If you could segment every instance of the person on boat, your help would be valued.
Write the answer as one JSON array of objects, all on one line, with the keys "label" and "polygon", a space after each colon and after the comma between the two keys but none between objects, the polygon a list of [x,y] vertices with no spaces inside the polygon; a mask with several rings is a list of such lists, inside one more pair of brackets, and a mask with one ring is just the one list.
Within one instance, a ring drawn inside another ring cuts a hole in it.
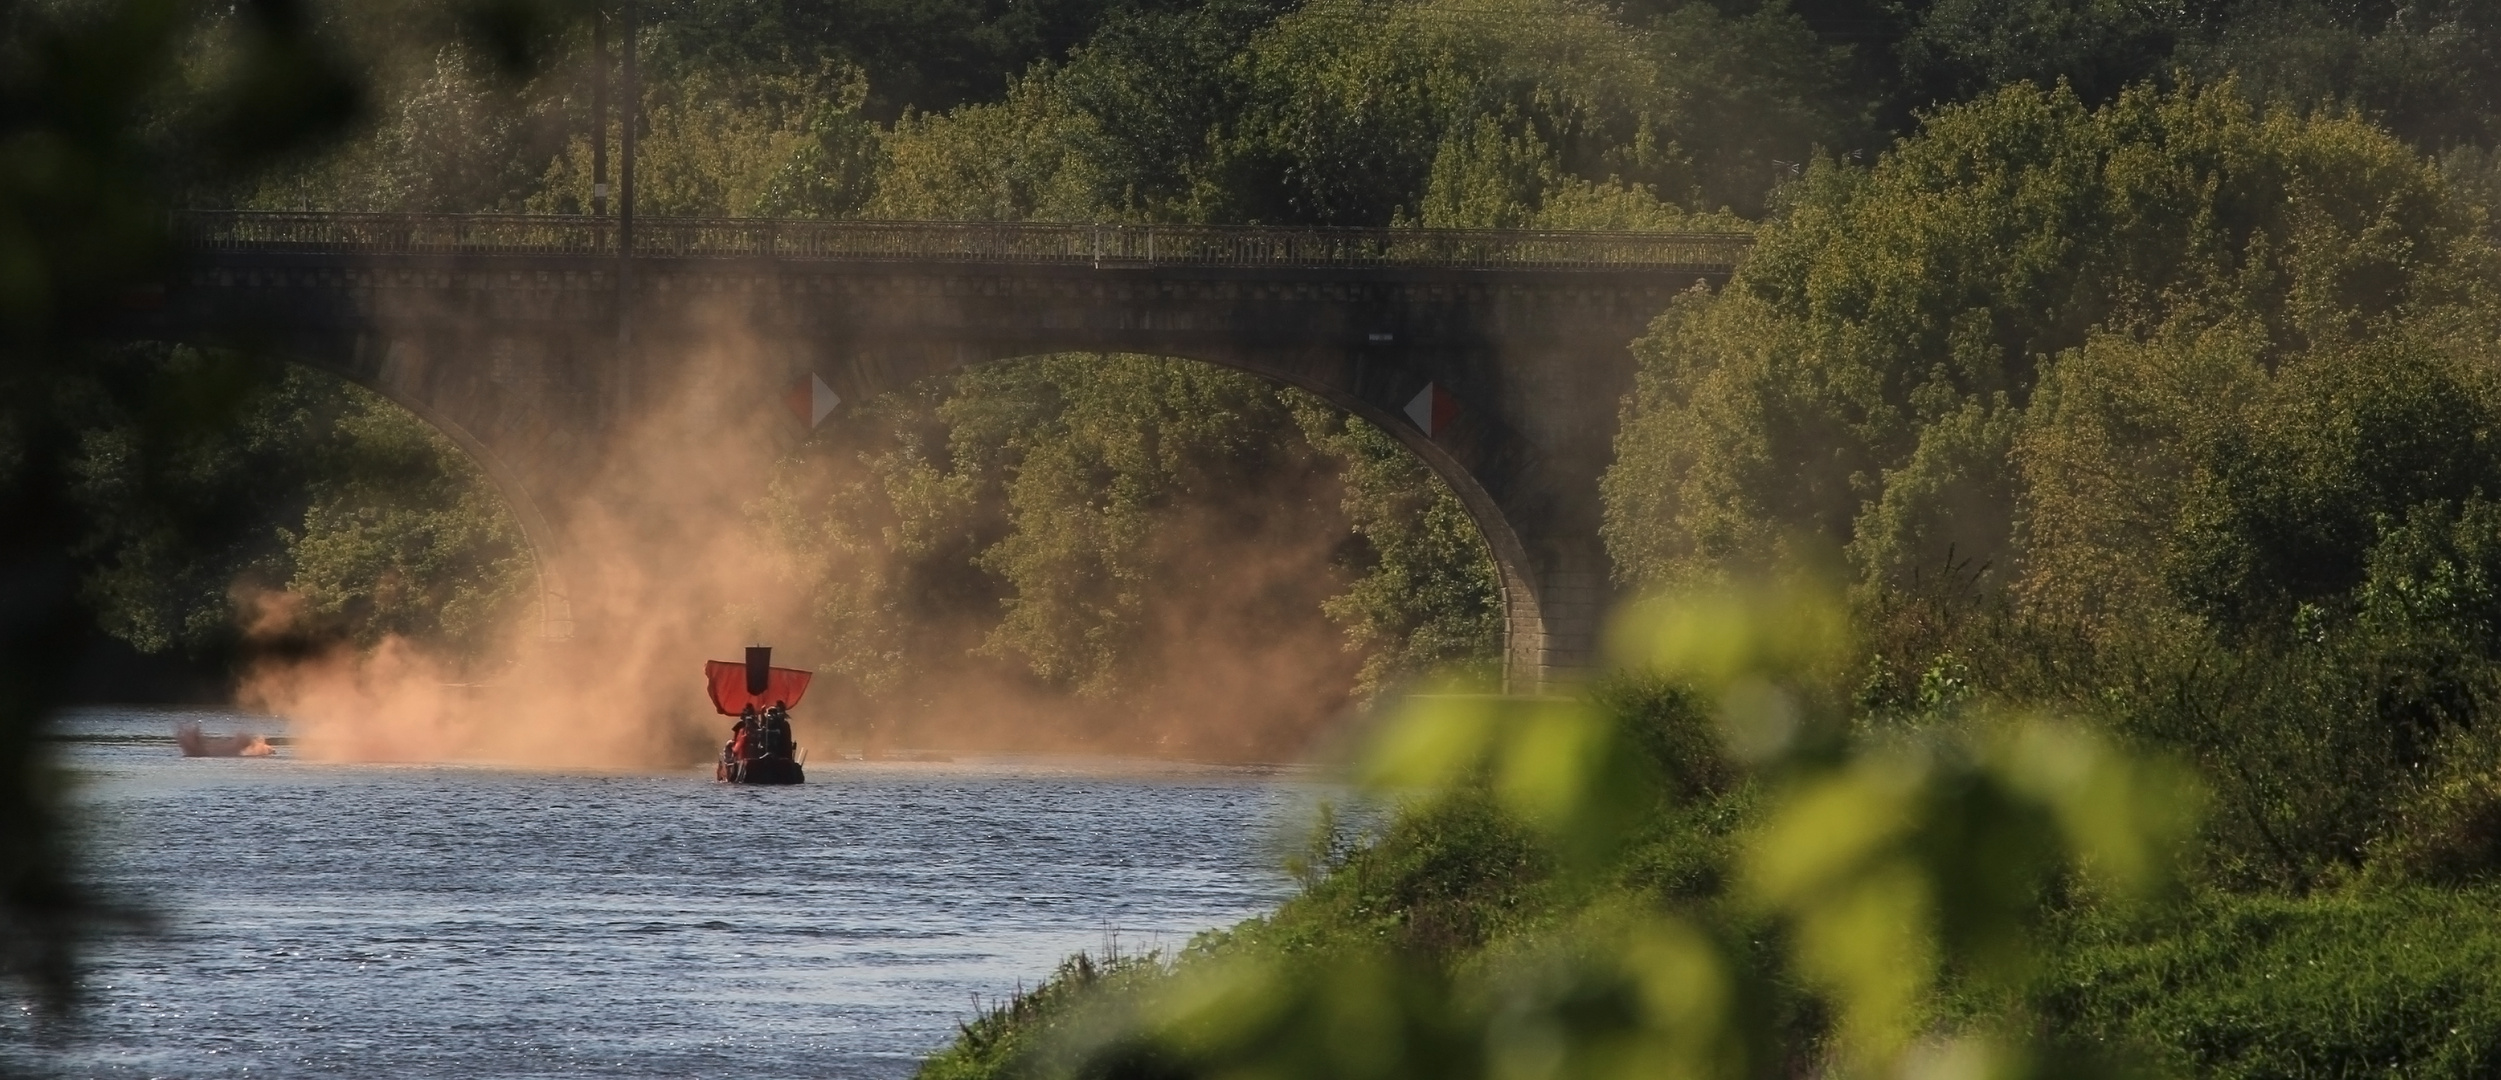
[{"label": "person on boat", "polygon": [[763,722],[765,730],[763,745],[766,753],[789,754],[794,741],[786,703],[777,700],[765,713]]},{"label": "person on boat", "polygon": [[755,708],[751,703],[742,707],[741,713],[732,730],[731,738],[725,748],[726,761],[743,762],[749,760],[751,747],[760,724]]}]

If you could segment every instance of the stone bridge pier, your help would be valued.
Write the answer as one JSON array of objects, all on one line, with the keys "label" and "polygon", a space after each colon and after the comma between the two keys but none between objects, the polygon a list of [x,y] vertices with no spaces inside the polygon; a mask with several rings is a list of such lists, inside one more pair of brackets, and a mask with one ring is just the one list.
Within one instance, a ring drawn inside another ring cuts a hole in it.
[{"label": "stone bridge pier", "polygon": [[1505,679],[1512,692],[1547,691],[1591,666],[1611,593],[1598,490],[1634,367],[1628,345],[1677,292],[1725,275],[1740,249],[1717,237],[1666,258],[1528,259],[1238,258],[1167,235],[1161,258],[1103,258],[1101,237],[1061,240],[1058,256],[989,247],[906,257],[787,250],[787,236],[743,247],[681,242],[622,261],[596,237],[551,251],[359,241],[330,232],[240,239],[229,229],[196,242],[193,263],[118,331],[122,336],[266,348],[373,388],[434,424],[478,461],[514,508],[541,568],[549,634],[561,637],[598,611],[597,584],[570,561],[573,498],[630,433],[651,439],[646,418],[694,364],[744,366],[721,381],[750,397],[748,414],[805,429],[784,404],[788,391],[821,384],[842,402],[823,423],[852,423],[849,409],[884,391],[988,361],[1061,352],[1140,353],[1204,361],[1299,387],[1392,433],[1453,487],[1480,527],[1500,575],[1506,624]]}]

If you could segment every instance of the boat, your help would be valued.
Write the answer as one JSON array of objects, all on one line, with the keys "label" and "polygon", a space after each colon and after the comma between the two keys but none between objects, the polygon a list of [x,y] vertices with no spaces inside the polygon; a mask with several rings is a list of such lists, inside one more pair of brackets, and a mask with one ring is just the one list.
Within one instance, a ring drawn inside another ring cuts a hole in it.
[{"label": "boat", "polygon": [[812,679],[813,672],[772,666],[770,646],[747,647],[744,662],[706,661],[705,669],[709,695],[718,712],[739,720],[716,765],[715,781],[736,784],[792,785],[805,783],[804,755],[791,733],[788,711],[800,702]]},{"label": "boat", "polygon": [[265,757],[274,755],[274,749],[263,736],[251,733],[212,734],[204,732],[198,723],[185,721],[176,725],[174,739],[185,757]]}]

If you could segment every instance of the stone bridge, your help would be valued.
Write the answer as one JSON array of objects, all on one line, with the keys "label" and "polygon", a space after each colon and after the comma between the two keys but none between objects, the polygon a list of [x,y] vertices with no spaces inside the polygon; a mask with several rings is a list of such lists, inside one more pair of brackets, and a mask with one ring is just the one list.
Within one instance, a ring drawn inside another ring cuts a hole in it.
[{"label": "stone bridge", "polygon": [[[1746,248],[1743,236],[1018,224],[641,220],[621,246],[613,223],[585,217],[202,213],[176,217],[186,261],[162,291],[135,298],[124,336],[265,349],[371,387],[436,425],[484,466],[521,521],[540,568],[550,635],[569,634],[575,617],[597,618],[596,586],[567,570],[567,499],[613,444],[722,334],[742,335],[750,386],[794,389],[815,406],[865,402],[878,393],[979,362],[1057,352],[1129,352],[1195,359],[1294,385],[1392,432],[1452,486],[1479,524],[1499,570],[1507,621],[1506,680],[1517,692],[1544,688],[1592,662],[1611,575],[1599,537],[1599,487],[1634,366],[1627,346],[1680,290],[1725,279]],[[811,421],[773,407],[794,436]]]}]

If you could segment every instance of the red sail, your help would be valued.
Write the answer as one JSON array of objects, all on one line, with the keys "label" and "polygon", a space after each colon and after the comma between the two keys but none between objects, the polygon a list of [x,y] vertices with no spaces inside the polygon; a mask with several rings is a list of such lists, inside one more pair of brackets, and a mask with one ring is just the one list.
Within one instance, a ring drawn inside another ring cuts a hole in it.
[{"label": "red sail", "polygon": [[717,710],[724,715],[738,716],[744,706],[753,705],[759,712],[777,702],[795,708],[806,691],[812,678],[812,672],[778,667],[770,667],[766,689],[761,694],[750,694],[747,689],[747,666],[742,662],[707,661],[705,667],[710,697]]}]

